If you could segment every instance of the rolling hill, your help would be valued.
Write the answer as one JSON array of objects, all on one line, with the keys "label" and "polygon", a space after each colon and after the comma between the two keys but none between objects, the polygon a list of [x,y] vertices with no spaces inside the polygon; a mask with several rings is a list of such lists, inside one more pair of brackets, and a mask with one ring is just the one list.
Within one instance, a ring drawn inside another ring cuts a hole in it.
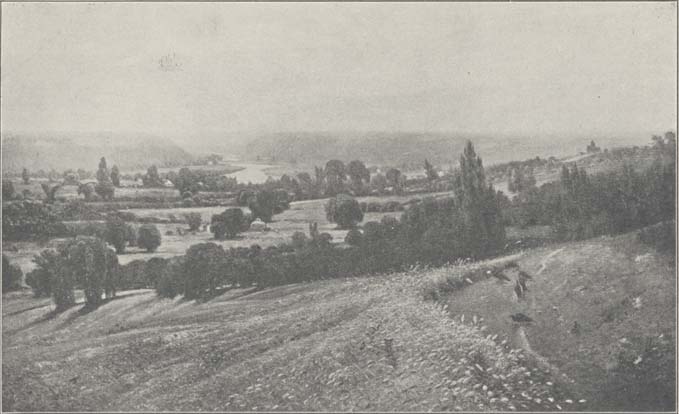
[{"label": "rolling hill", "polygon": [[[633,345],[637,337],[675,334],[674,270],[664,257],[638,242],[634,234],[545,247],[485,262],[359,278],[340,279],[285,286],[261,291],[234,290],[207,302],[160,299],[151,291],[129,291],[88,314],[77,307],[53,316],[49,299],[32,299],[27,291],[3,296],[3,409],[8,410],[169,410],[424,411],[593,410],[606,405],[598,395],[608,384],[600,381],[614,370],[617,353],[626,346],[619,341],[626,337]],[[507,286],[485,275],[487,269],[514,261],[534,278],[529,287],[534,299],[520,304],[512,302]],[[531,315],[537,322],[524,332],[533,349],[512,340],[515,328],[508,316],[518,309]],[[452,279],[468,287],[432,302],[431,291],[444,292]],[[575,319],[582,323],[582,335],[571,337],[567,330]],[[632,307],[635,297],[642,297],[642,307]]]},{"label": "rolling hill", "polygon": [[56,169],[58,171],[81,168],[90,171],[95,171],[99,160],[102,156],[106,157],[109,167],[116,164],[122,171],[144,169],[153,164],[160,166],[169,166],[190,165],[194,157],[170,140],[147,136],[134,137],[102,134],[85,135],[81,134],[41,135],[3,134],[2,143],[2,166],[3,174],[21,172],[24,167],[31,171]]}]

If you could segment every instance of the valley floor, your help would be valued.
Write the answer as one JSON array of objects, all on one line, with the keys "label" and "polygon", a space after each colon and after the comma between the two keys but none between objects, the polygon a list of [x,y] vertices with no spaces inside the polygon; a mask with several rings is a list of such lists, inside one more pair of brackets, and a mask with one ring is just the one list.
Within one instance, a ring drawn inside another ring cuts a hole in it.
[{"label": "valley floor", "polygon": [[[77,307],[55,316],[49,299],[33,299],[27,291],[3,296],[3,409],[9,411],[50,410],[166,410],[429,411],[583,410],[594,406],[597,384],[605,375],[608,358],[620,338],[636,330],[650,333],[673,332],[675,309],[673,267],[628,235],[539,249],[476,264],[286,286],[259,291],[234,290],[207,302],[160,299],[151,290],[130,291],[86,314]],[[535,278],[529,286],[532,296],[524,304],[511,301],[511,284],[504,285],[492,278],[471,280],[467,288],[450,296],[445,310],[442,303],[425,299],[426,293],[452,278],[462,279],[513,259]],[[562,371],[556,375],[524,352],[511,349],[513,326],[508,316],[518,310],[531,315],[537,322],[525,332],[533,350]],[[643,307],[613,311],[612,322],[603,322],[601,312],[612,308],[624,296],[642,297]],[[582,324],[582,334],[576,339],[568,336],[568,329],[575,318]],[[562,380],[562,372],[576,383]]]}]

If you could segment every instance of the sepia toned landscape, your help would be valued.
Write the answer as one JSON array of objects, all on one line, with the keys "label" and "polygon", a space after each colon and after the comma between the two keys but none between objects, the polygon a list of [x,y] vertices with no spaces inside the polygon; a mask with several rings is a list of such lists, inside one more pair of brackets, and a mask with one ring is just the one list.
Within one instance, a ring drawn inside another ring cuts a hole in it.
[{"label": "sepia toned landscape", "polygon": [[676,86],[676,3],[265,3],[11,3],[2,3],[2,411],[12,412],[59,411],[212,411],[507,412],[676,411]]}]

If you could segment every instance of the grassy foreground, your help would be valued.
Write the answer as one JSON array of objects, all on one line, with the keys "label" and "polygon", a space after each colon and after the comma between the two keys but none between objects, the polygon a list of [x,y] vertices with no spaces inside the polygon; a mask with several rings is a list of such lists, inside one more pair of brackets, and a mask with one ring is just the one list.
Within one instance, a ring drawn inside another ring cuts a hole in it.
[{"label": "grassy foreground", "polygon": [[131,292],[86,314],[76,307],[52,317],[50,301],[32,299],[27,291],[3,297],[3,410],[399,410],[496,410],[555,409],[555,404],[571,398],[522,355],[488,333],[479,321],[455,322],[441,305],[423,298],[443,280],[461,277],[472,269],[495,264],[485,263],[354,279],[334,280],[275,288],[259,292],[233,291],[206,303],[159,299],[150,291]]}]

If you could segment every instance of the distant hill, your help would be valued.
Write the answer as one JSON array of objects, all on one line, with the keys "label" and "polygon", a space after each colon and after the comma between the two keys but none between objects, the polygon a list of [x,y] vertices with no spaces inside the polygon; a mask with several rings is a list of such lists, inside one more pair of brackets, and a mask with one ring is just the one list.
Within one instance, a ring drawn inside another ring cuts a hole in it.
[{"label": "distant hill", "polygon": [[31,171],[55,169],[59,171],[82,168],[91,171],[96,170],[99,160],[102,156],[106,157],[109,167],[115,164],[123,171],[145,168],[153,164],[160,166],[174,166],[187,165],[193,163],[193,156],[170,140],[147,136],[135,138],[126,136],[96,135],[91,136],[81,135],[61,135],[53,136],[39,135],[7,134],[2,137],[2,173],[18,173],[25,167]]},{"label": "distant hill", "polygon": [[[435,165],[444,166],[457,163],[465,142],[471,139],[486,165],[495,163],[526,159],[538,156],[544,157],[553,156],[560,157],[570,155],[584,149],[589,142],[589,137],[530,137],[479,135],[455,133],[404,133],[372,132],[360,133],[300,132],[298,133],[278,133],[258,136],[251,139],[241,148],[241,157],[247,159],[261,158],[283,162],[294,162],[321,165],[333,158],[345,161],[359,159],[369,164],[404,166],[420,166],[425,158]],[[648,142],[649,137],[635,137],[601,139],[606,146],[628,145]]]}]

